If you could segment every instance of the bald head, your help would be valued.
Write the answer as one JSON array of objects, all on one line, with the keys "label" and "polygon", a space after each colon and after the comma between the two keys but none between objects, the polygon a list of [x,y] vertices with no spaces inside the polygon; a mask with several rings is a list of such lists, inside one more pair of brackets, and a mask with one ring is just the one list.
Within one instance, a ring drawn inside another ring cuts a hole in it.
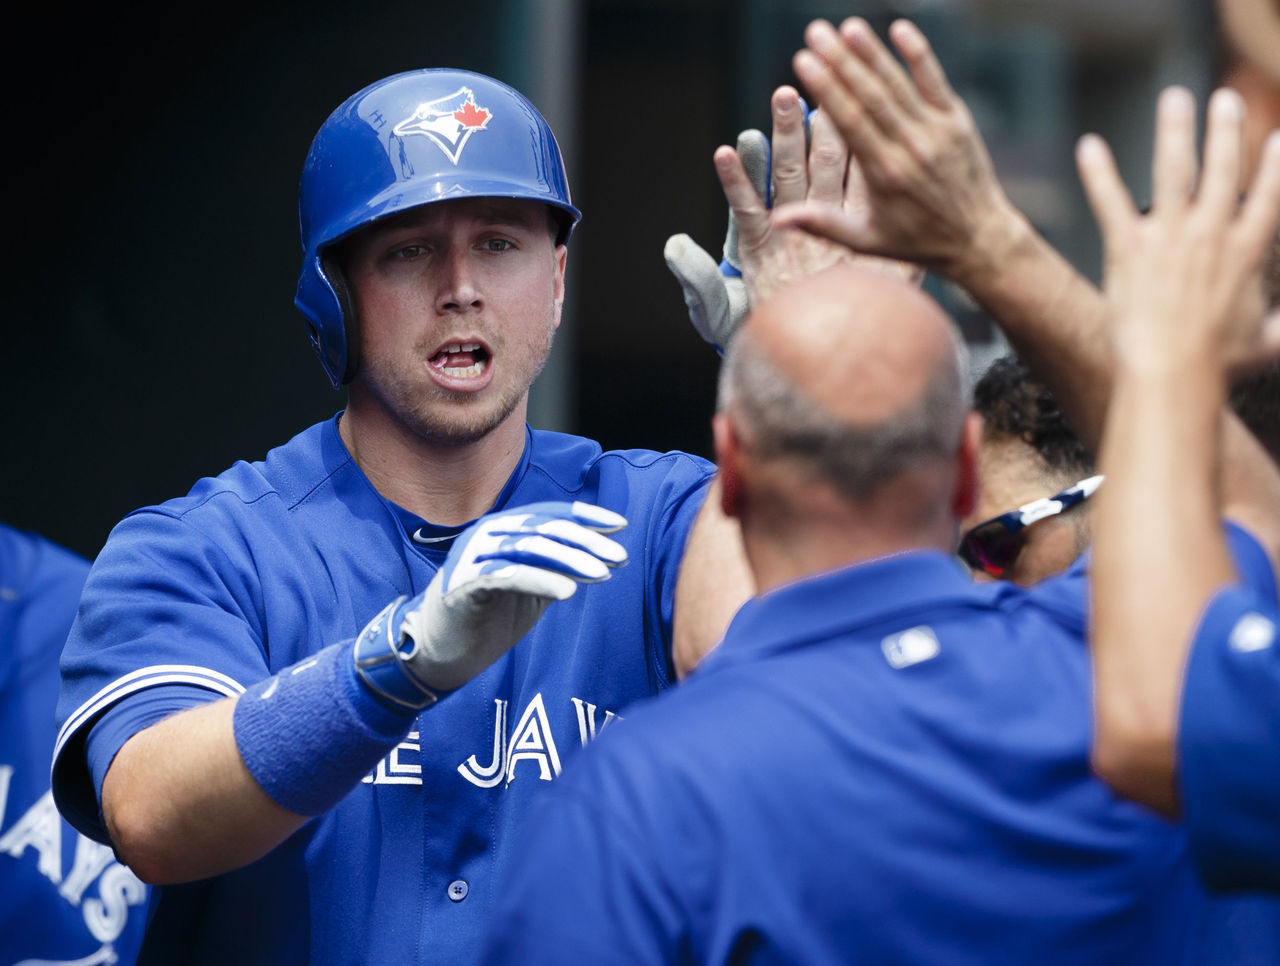
[{"label": "bald head", "polygon": [[938,304],[920,289],[897,278],[845,264],[835,266],[782,290],[759,306],[744,325],[757,349],[766,355],[780,376],[803,390],[817,406],[850,425],[872,426],[922,398],[936,377],[955,366],[956,346],[951,321]]},{"label": "bald head", "polygon": [[863,500],[886,482],[927,460],[947,461],[954,456],[969,406],[961,344],[949,317],[929,296],[905,281],[842,264],[781,289],[752,312],[730,346],[721,378],[720,408],[733,423],[738,437],[759,461],[788,460],[796,470],[829,484],[849,500]]}]

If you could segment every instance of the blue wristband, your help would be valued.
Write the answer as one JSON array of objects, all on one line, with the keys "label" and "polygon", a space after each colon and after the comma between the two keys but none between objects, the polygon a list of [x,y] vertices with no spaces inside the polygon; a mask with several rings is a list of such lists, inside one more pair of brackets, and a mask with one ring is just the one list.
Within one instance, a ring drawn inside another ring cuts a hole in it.
[{"label": "blue wristband", "polygon": [[241,757],[255,780],[274,801],[298,815],[320,815],[339,802],[408,732],[416,716],[388,708],[360,683],[355,672],[352,641],[332,646],[250,687],[238,700],[233,717],[233,729]]}]

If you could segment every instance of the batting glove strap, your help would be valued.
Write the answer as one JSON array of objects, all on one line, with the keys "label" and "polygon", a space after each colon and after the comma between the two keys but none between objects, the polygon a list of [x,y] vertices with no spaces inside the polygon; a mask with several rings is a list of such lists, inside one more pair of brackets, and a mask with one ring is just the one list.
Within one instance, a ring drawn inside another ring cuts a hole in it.
[{"label": "batting glove strap", "polygon": [[413,640],[402,632],[405,614],[412,607],[409,599],[403,596],[394,600],[367,625],[355,641],[354,664],[357,676],[369,690],[389,707],[402,712],[424,710],[437,702],[439,694],[424,684],[412,672],[406,658],[416,649]]}]

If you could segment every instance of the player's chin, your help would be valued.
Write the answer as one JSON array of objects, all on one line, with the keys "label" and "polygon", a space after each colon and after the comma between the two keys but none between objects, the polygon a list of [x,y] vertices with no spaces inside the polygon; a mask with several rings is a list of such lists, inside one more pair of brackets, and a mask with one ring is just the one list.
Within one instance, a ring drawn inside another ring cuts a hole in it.
[{"label": "player's chin", "polygon": [[520,398],[481,401],[469,393],[459,393],[450,398],[442,399],[419,416],[415,430],[419,437],[436,445],[459,446],[471,444],[483,439],[511,419],[518,418],[515,411]]}]

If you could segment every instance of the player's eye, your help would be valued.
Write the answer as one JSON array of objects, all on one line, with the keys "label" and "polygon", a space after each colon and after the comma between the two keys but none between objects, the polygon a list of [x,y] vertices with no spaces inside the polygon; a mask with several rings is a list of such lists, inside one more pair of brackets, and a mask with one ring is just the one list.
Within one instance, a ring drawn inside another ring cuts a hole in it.
[{"label": "player's eye", "polygon": [[393,257],[397,259],[407,260],[421,257],[428,253],[426,246],[418,244],[411,244],[400,247],[394,250]]},{"label": "player's eye", "polygon": [[486,251],[499,252],[511,250],[515,247],[514,243],[510,240],[505,238],[496,237],[487,239],[481,245]]}]

